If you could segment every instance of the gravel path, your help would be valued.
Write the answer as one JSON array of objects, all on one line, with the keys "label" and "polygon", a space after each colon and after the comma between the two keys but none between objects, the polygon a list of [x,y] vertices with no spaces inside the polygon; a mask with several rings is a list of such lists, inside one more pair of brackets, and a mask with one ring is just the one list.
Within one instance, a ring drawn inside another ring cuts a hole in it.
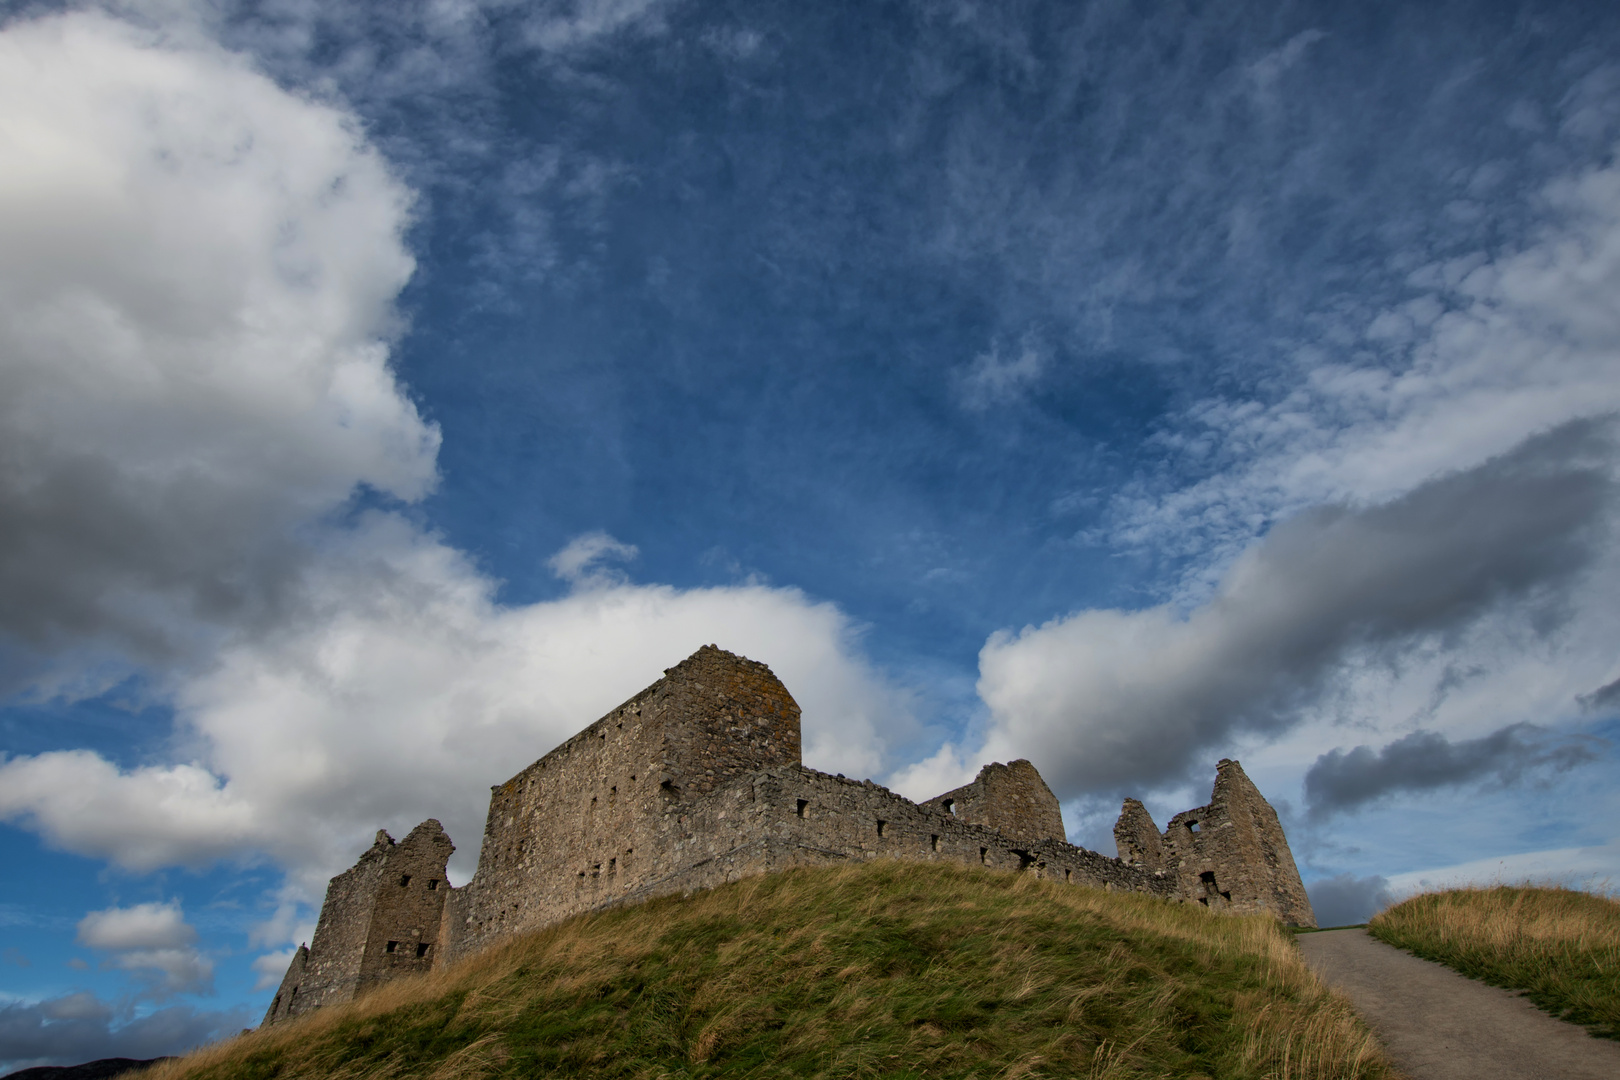
[{"label": "gravel path", "polygon": [[1296,939],[1311,967],[1329,984],[1346,995],[1383,1042],[1394,1062],[1413,1080],[1617,1080],[1620,1076],[1620,1042],[1590,1037],[1579,1027],[1550,1017],[1516,994],[1471,980],[1439,964],[1423,960],[1374,939],[1363,929],[1302,934]]}]

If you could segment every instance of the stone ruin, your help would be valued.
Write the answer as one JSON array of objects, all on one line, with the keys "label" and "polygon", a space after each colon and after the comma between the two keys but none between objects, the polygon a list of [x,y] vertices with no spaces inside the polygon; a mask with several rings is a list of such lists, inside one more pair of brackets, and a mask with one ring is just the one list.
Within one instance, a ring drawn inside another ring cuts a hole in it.
[{"label": "stone ruin", "polygon": [[790,867],[879,858],[976,864],[1081,886],[1144,893],[1236,912],[1266,912],[1291,925],[1315,927],[1314,917],[1277,815],[1235,761],[1221,760],[1210,804],[1176,815],[1162,835],[1139,800],[1127,799],[1115,829],[1118,859],[1066,843],[1058,801],[1029,761],[988,764],[970,784],[917,804],[874,783],[826,774],[801,765],[800,708],[768,667],[710,645],[665,672],[665,676],[493,790],[476,873],[466,886],[451,888],[444,872],[454,847],[437,820],[426,821],[397,843],[383,831],[355,865],[329,883],[312,944],[298,948],[264,1021],[267,1025],[340,1001],[402,975],[437,969],[499,941],[585,911],[698,889]]}]

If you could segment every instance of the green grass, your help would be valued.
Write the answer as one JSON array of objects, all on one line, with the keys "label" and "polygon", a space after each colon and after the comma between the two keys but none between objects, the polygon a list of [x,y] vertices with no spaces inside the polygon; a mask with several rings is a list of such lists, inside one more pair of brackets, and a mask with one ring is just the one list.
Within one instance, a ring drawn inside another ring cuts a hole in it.
[{"label": "green grass", "polygon": [[222,1043],[153,1069],[143,1080],[275,1080],[298,1077],[456,1080],[499,1077],[978,1077],[1377,1078],[1393,1075],[1375,1042],[1344,1001],[1329,992],[1305,967],[1288,933],[1269,918],[1223,916],[1134,894],[1113,894],[973,868],[884,862],[756,877],[707,892],[581,917],[489,950],[449,970],[384,987],[359,1001]]},{"label": "green grass", "polygon": [[1369,932],[1379,939],[1493,985],[1525,991],[1531,1001],[1556,1016],[1584,1026],[1594,1035],[1620,1040],[1620,902],[1571,889],[1522,886],[1456,890],[1418,895],[1381,913],[1369,923]]}]

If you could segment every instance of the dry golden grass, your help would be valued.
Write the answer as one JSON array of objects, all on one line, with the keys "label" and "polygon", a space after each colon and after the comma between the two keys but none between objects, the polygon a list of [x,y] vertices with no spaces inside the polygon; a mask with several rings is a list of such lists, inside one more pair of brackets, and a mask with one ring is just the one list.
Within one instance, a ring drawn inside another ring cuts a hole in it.
[{"label": "dry golden grass", "polygon": [[1344,1080],[1392,1075],[1368,1030],[1306,968],[1286,931],[1266,917],[1226,917],[1141,896],[1100,892],[963,867],[880,862],[759,877],[693,896],[577,918],[486,952],[449,970],[387,986],[357,1002],[210,1047],[152,1070],[148,1080],[293,1080],[297,1078],[472,1080],[517,1076],[706,1077],[1222,1077],[1276,1080]]},{"label": "dry golden grass", "polygon": [[1369,932],[1382,940],[1491,984],[1523,990],[1539,1006],[1605,1037],[1620,1038],[1620,904],[1613,899],[1571,889],[1525,885],[1454,890],[1418,895],[1379,914],[1369,924]]}]

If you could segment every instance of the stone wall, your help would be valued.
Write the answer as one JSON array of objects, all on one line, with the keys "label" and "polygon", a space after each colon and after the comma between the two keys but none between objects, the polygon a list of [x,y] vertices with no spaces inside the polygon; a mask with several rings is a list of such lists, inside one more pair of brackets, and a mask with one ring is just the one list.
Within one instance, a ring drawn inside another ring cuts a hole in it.
[{"label": "stone wall", "polygon": [[1032,764],[1028,760],[1020,759],[1007,764],[993,763],[985,765],[973,782],[931,799],[926,803],[951,813],[964,823],[985,825],[1015,836],[1042,839],[1063,839],[1066,835],[1062,822],[1059,802]]},{"label": "stone wall", "polygon": [[1019,838],[989,826],[966,822],[932,802],[920,805],[868,780],[855,781],[796,766],[763,770],[739,778],[673,821],[665,842],[681,853],[672,872],[626,894],[625,901],[716,885],[756,873],[798,866],[887,858],[918,862],[946,861],[1029,873],[1044,879],[1113,890],[1142,891],[1171,898],[1177,890],[1174,876],[1141,869],[1059,840]]},{"label": "stone wall", "polygon": [[476,874],[463,889],[447,889],[443,871],[453,848],[436,821],[426,821],[397,846],[384,832],[352,868],[332,879],[312,946],[297,952],[266,1019],[267,1024],[354,996],[371,985],[452,962],[511,935],[543,927],[569,915],[791,867],[880,858],[986,866],[1087,887],[1135,891],[1237,911],[1268,911],[1293,924],[1315,924],[1277,816],[1234,761],[1221,761],[1210,805],[1178,815],[1162,837],[1142,804],[1128,799],[1115,832],[1121,857],[1116,860],[1065,842],[1058,801],[1029,761],[988,764],[972,783],[918,805],[872,782],[832,776],[801,766],[799,708],[768,667],[707,645],[646,689],[493,790]]},{"label": "stone wall", "polygon": [[1126,798],[1120,816],[1114,827],[1114,834],[1118,856],[1123,862],[1156,871],[1168,870],[1169,862],[1162,838],[1146,807],[1138,799]]}]

